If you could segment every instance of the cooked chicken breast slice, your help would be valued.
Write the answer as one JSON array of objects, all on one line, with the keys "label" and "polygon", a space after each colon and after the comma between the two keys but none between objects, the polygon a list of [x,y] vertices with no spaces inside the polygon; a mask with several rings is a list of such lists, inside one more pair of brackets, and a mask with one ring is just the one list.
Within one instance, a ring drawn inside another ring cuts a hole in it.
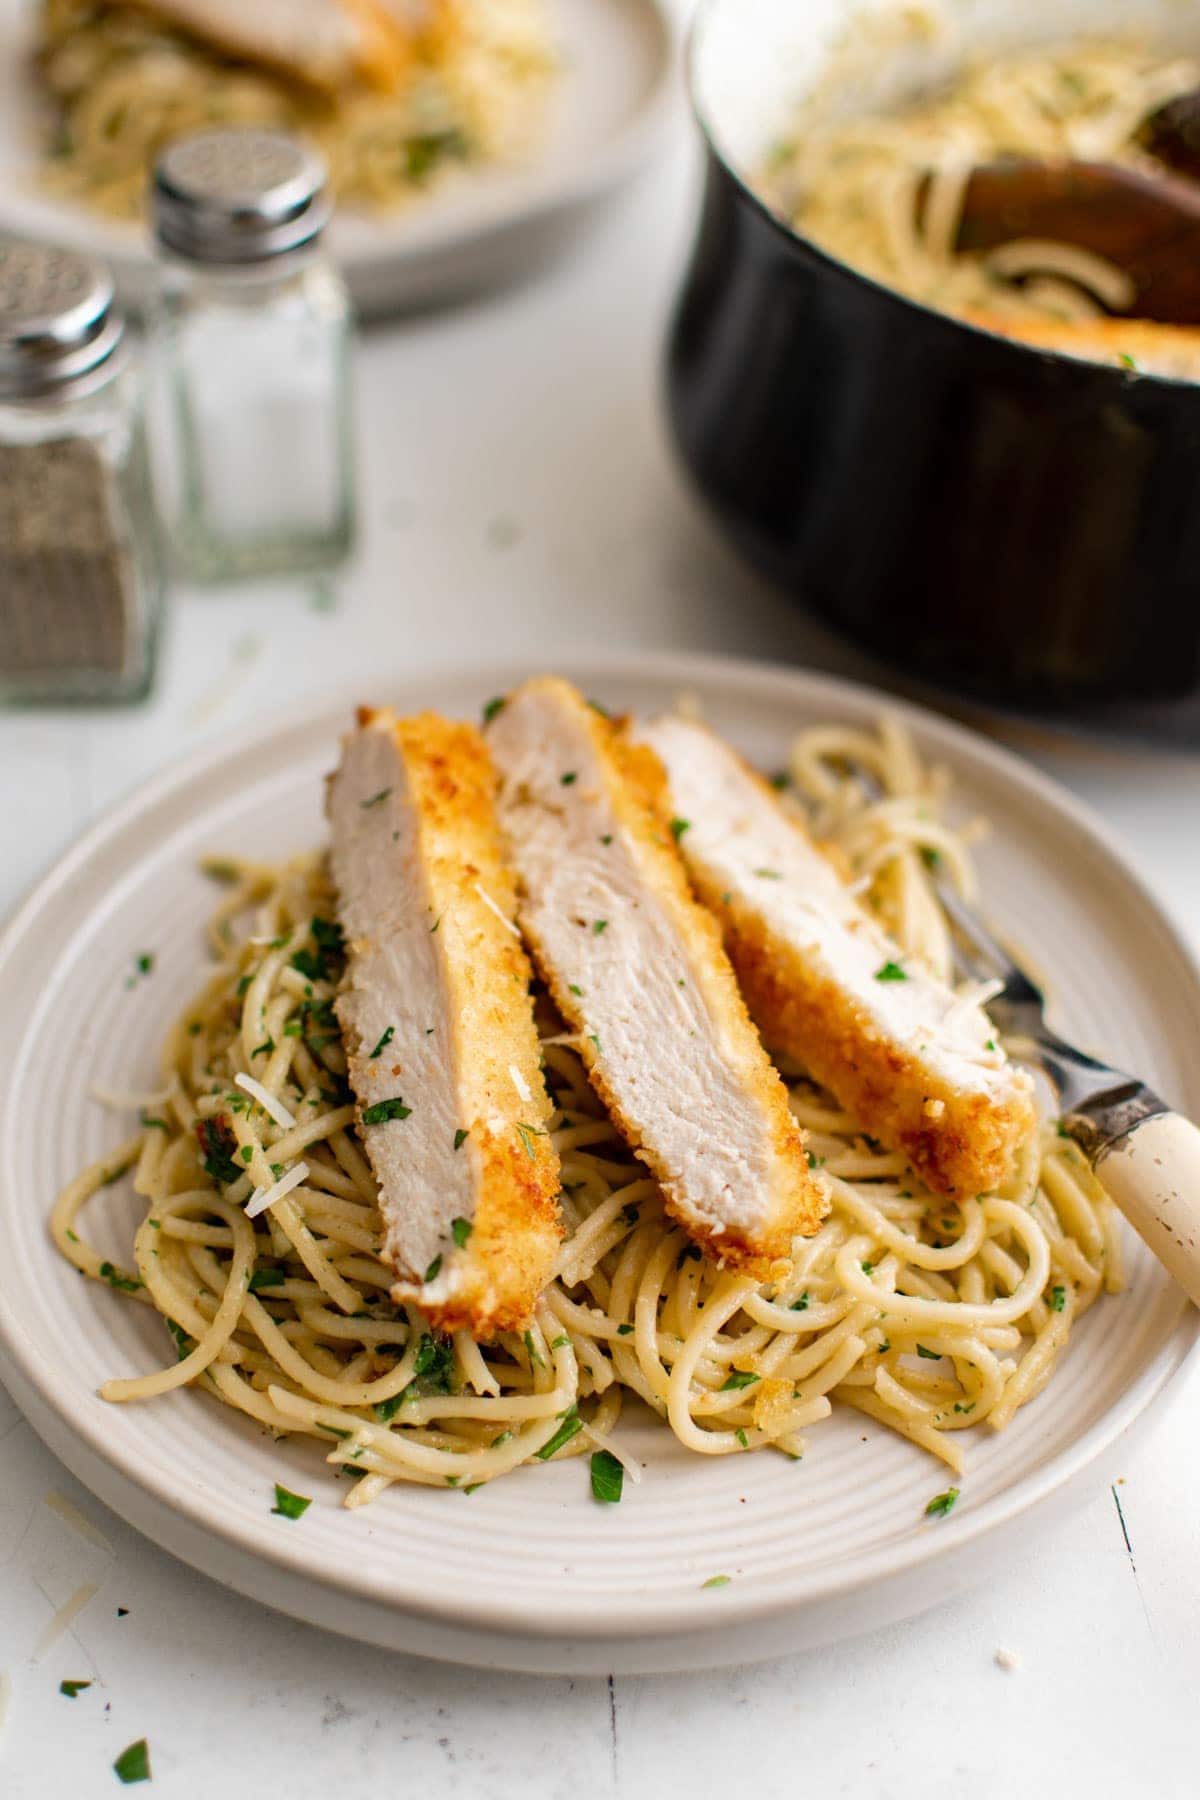
[{"label": "cooked chicken breast slice", "polygon": [[716,917],[751,1011],[771,1048],[797,1058],[876,1138],[908,1155],[913,1167],[935,1191],[957,1197],[992,1191],[1005,1179],[1036,1120],[1029,1076],[1006,1061],[987,1016],[909,960],[863,907],[765,782],[707,727],[665,716],[644,727],[639,735],[658,755],[666,771],[680,845],[697,892]]},{"label": "cooked chicken breast slice", "polygon": [[[143,0],[145,10],[196,39],[253,63],[261,63],[333,92],[360,80],[385,88],[396,85],[408,62],[406,35],[397,17],[372,0],[236,0]],[[125,0],[104,0],[109,5],[125,4]]]},{"label": "cooked chicken breast slice", "polygon": [[398,1275],[392,1298],[417,1303],[440,1329],[467,1328],[479,1337],[523,1326],[551,1273],[561,1232],[556,1202],[559,1162],[546,1130],[550,1113],[530,995],[531,969],[512,922],[516,891],[503,855],[494,808],[495,775],[478,731],[429,714],[406,720],[364,709],[329,786],[333,873],[348,956],[346,976],[335,1002],[385,1226],[383,1256]]},{"label": "cooked chicken breast slice", "polygon": [[660,1182],[668,1209],[700,1245],[727,1262],[760,1271],[788,1254],[793,1235],[814,1232],[825,1208],[822,1188],[809,1172],[802,1133],[791,1115],[782,1081],[770,1064],[749,1018],[712,920],[693,900],[661,806],[663,774],[653,755],[628,743],[623,733],[564,681],[545,677],[527,682],[509,698],[488,727],[488,744],[500,774],[499,814],[520,883],[520,923],[558,1008],[575,1033],[592,1081],[619,1128]]}]

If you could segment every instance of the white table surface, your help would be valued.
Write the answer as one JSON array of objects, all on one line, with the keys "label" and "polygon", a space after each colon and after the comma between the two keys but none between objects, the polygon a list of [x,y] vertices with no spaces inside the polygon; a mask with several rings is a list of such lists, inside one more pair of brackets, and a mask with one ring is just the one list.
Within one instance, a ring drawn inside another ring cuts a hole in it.
[{"label": "white table surface", "polygon": [[[702,1676],[556,1680],[462,1671],[354,1646],[240,1600],[147,1544],[86,1493],[46,1451],[0,1389],[0,1661],[13,1693],[0,1741],[0,1793],[12,1800],[113,1793],[112,1759],[133,1738],[149,1737],[156,1792],[179,1800],[381,1794],[487,1796],[492,1800],[705,1793],[998,1800],[1038,1793],[1194,1797],[1200,1653],[1200,1452],[1188,1418],[1200,1403],[1199,1368],[1166,1427],[1065,1527],[1037,1542],[1003,1580],[896,1629],[782,1663]],[[386,690],[386,675],[499,652],[548,667],[561,647],[687,647],[853,669],[853,661],[732,561],[701,515],[672,461],[657,401],[661,331],[694,206],[694,167],[684,141],[556,270],[519,292],[375,333],[359,354],[365,536],[357,562],[336,581],[336,610],[319,610],[310,584],[178,600],[154,701],[135,711],[0,717],[0,912],[95,815],[161,765],[236,724],[360,678],[365,696]],[[1200,939],[1199,757],[1073,743],[1019,733],[1036,760],[1103,811],[1196,939]],[[37,1643],[56,1606],[84,1580],[101,1588],[67,1633],[40,1657]],[[112,1542],[111,1554],[81,1539],[44,1501],[67,1494]],[[62,1676],[95,1683],[74,1702],[57,1693]],[[1020,1658],[1011,1672],[995,1661],[1001,1647]]]}]

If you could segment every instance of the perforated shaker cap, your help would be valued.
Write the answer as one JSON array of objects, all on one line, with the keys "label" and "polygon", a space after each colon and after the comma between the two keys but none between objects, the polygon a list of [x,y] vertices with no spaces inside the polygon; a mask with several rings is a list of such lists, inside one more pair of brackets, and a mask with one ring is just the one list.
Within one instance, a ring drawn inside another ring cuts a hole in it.
[{"label": "perforated shaker cap", "polygon": [[123,320],[113,304],[112,278],[102,264],[84,255],[0,234],[0,400],[17,400],[51,394],[94,373],[111,358],[123,336]]},{"label": "perforated shaker cap", "polygon": [[285,254],[313,241],[329,216],[325,164],[311,148],[288,133],[254,129],[218,129],[198,133],[173,143],[158,158],[152,184],[152,210],[157,237],[164,246],[186,259],[208,263],[245,265]]}]

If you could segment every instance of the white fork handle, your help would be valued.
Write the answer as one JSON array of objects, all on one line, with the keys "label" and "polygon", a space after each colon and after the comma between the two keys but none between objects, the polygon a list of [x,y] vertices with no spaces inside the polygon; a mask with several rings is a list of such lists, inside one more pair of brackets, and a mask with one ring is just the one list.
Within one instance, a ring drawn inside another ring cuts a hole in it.
[{"label": "white fork handle", "polygon": [[1095,1165],[1096,1174],[1126,1218],[1191,1299],[1200,1307],[1200,1129],[1176,1112],[1151,1116],[1101,1152]]}]

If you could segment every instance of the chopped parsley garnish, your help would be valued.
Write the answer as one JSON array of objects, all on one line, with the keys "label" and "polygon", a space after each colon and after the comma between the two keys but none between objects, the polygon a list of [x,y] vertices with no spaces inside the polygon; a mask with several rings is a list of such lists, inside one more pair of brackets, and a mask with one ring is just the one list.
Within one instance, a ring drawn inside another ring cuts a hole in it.
[{"label": "chopped parsley garnish", "polygon": [[810,1297],[806,1289],[796,1300],[791,1303],[789,1310],[802,1312],[808,1309]]},{"label": "chopped parsley garnish", "polygon": [[918,1357],[933,1360],[940,1360],[941,1353],[919,1344],[916,1347]]},{"label": "chopped parsley garnish", "polygon": [[605,719],[611,718],[611,713],[599,702],[592,698],[588,698],[586,703],[589,708]]},{"label": "chopped parsley garnish", "polygon": [[102,1185],[106,1187],[112,1185],[122,1177],[133,1165],[134,1159],[129,1159],[105,1172],[102,1178]]},{"label": "chopped parsley garnish", "polygon": [[403,1404],[409,1390],[406,1387],[396,1394],[374,1404],[373,1411],[377,1421],[384,1423],[390,1423]]},{"label": "chopped parsley garnish", "polygon": [[253,1272],[248,1283],[248,1291],[256,1293],[265,1289],[282,1285],[287,1278],[283,1269],[264,1267]]},{"label": "chopped parsley garnish", "polygon": [[[957,1414],[966,1415],[975,1410],[976,1402],[973,1401],[966,1404],[955,1401],[953,1411]],[[880,1347],[881,1351],[885,1347],[881,1345]]]},{"label": "chopped parsley garnish", "polygon": [[248,1165],[253,1161],[254,1147],[251,1145],[241,1146],[239,1154],[244,1165]]},{"label": "chopped parsley garnish", "polygon": [[927,1516],[945,1516],[951,1511],[959,1497],[960,1490],[956,1487],[950,1487],[944,1492],[936,1496],[928,1502],[924,1510]]},{"label": "chopped parsley garnish", "polygon": [[66,1697],[73,1699],[77,1697],[79,1693],[89,1688],[92,1684],[90,1680],[63,1679],[59,1685],[59,1692]]},{"label": "chopped parsley garnish", "polygon": [[490,723],[505,706],[507,700],[503,697],[494,697],[483,707],[482,718],[485,725]]},{"label": "chopped parsley garnish", "polygon": [[430,935],[436,934],[440,927],[443,915],[439,914],[430,928]]},{"label": "chopped parsley garnish", "polygon": [[583,1422],[576,1406],[572,1405],[565,1414],[558,1429],[541,1449],[535,1452],[536,1459],[545,1461],[551,1458],[583,1428]]},{"label": "chopped parsley garnish", "polygon": [[453,1147],[455,1151],[459,1150],[469,1135],[469,1128],[458,1128],[454,1134]]},{"label": "chopped parsley garnish", "polygon": [[385,1048],[392,1042],[395,1034],[394,1026],[389,1025],[383,1033],[374,1048],[370,1053],[370,1060],[377,1059]]},{"label": "chopped parsley garnish", "polygon": [[575,984],[569,984],[569,990],[575,997],[582,997],[583,991],[581,987]]},{"label": "chopped parsley garnish", "polygon": [[588,1039],[594,1047],[597,1054],[601,1054],[601,1042],[599,1036],[595,1034],[588,1034]]},{"label": "chopped parsley garnish", "polygon": [[782,875],[779,871],[768,868],[757,868],[753,872],[757,877],[775,880],[782,880]]},{"label": "chopped parsley garnish", "polygon": [[594,935],[601,935],[607,927],[608,923],[608,919],[598,919],[593,922],[592,929]]},{"label": "chopped parsley garnish", "polygon": [[412,1109],[405,1105],[401,1096],[397,1096],[375,1103],[362,1111],[361,1120],[364,1125],[372,1125],[394,1120],[403,1120],[410,1116]]},{"label": "chopped parsley garnish", "polygon": [[156,1116],[152,1116],[143,1111],[139,1114],[140,1122],[144,1128],[152,1128],[159,1129],[165,1132],[169,1132],[170,1128],[166,1121]]},{"label": "chopped parsley garnish", "polygon": [[935,870],[941,865],[941,854],[937,849],[927,846],[922,846],[920,853],[922,860],[929,869]]},{"label": "chopped parsley garnish", "polygon": [[272,1037],[268,1036],[264,1041],[254,1048],[251,1054],[252,1060],[261,1055],[269,1055],[273,1053],[276,1047],[275,1041]]},{"label": "chopped parsley garnish", "polygon": [[722,1574],[713,1576],[704,1581],[701,1585],[703,1589],[714,1589],[730,1584],[732,1577]]},{"label": "chopped parsley garnish", "polygon": [[560,784],[564,786],[569,786],[574,784],[577,780],[577,771],[566,771],[560,778]]},{"label": "chopped parsley garnish", "polygon": [[221,1184],[228,1185],[241,1178],[242,1171],[233,1159],[238,1144],[234,1134],[223,1115],[218,1114],[209,1119],[197,1121],[195,1131],[203,1156],[203,1166],[206,1172]]},{"label": "chopped parsley garnish", "polygon": [[1066,1298],[1066,1291],[1063,1285],[1055,1285],[1052,1289],[1049,1304],[1051,1310],[1060,1314],[1064,1309]]},{"label": "chopped parsley garnish", "polygon": [[450,1393],[450,1380],[454,1366],[454,1355],[452,1342],[448,1338],[436,1337],[429,1333],[424,1333],[420,1340],[414,1363],[414,1375],[425,1383],[428,1392]]},{"label": "chopped parsley garnish", "polygon": [[136,967],[139,974],[146,976],[150,974],[154,967],[155,959],[153,953],[140,953],[136,959]]},{"label": "chopped parsley garnish", "polygon": [[775,772],[769,779],[770,786],[777,791],[782,791],[791,785],[791,775],[785,770]]},{"label": "chopped parsley garnish", "polygon": [[592,1496],[598,1501],[609,1505],[621,1502],[623,1492],[624,1468],[620,1461],[609,1451],[602,1449],[593,1453],[590,1459],[590,1475]]},{"label": "chopped parsley garnish", "polygon": [[534,1137],[547,1135],[545,1130],[532,1126],[527,1123],[519,1121],[515,1123],[515,1128],[519,1136],[525,1152],[531,1161],[535,1160],[536,1155],[533,1141]]},{"label": "chopped parsley garnish", "polygon": [[677,844],[682,836],[690,827],[691,821],[677,817],[670,821],[670,830]]},{"label": "chopped parsley garnish", "polygon": [[371,809],[379,805],[387,799],[394,790],[389,786],[360,802],[362,809]]},{"label": "chopped parsley garnish", "polygon": [[167,1317],[165,1321],[176,1347],[178,1361],[182,1361],[190,1354],[195,1342],[174,1319]]},{"label": "chopped parsley garnish", "polygon": [[888,960],[875,972],[874,979],[881,982],[893,982],[904,981],[908,979],[906,972],[894,960]]},{"label": "chopped parsley garnish", "polygon": [[619,1336],[627,1336],[633,1334],[635,1327],[631,1323],[620,1323],[617,1328],[617,1332]]},{"label": "chopped parsley garnish", "polygon": [[236,994],[239,998],[243,996],[251,984],[254,976],[250,973],[245,973],[239,980],[236,989]]},{"label": "chopped parsley garnish", "polygon": [[291,966],[309,981],[323,980],[325,973],[324,963],[320,956],[302,948],[291,958]]},{"label": "chopped parsley garnish", "polygon": [[152,1779],[147,1741],[143,1738],[127,1746],[113,1762],[112,1767],[122,1784],[131,1785]]},{"label": "chopped parsley garnish", "polygon": [[526,1330],[523,1334],[523,1341],[530,1361],[540,1367],[545,1367],[544,1362],[537,1350],[530,1330]]},{"label": "chopped parsley garnish", "polygon": [[1138,365],[1136,361],[1129,353],[1123,351],[1118,353],[1118,360],[1121,365],[1130,370],[1137,371]]},{"label": "chopped parsley garnish", "polygon": [[757,1382],[762,1378],[757,1373],[732,1369],[721,1386],[720,1392],[744,1389]]},{"label": "chopped parsley garnish", "polygon": [[455,1217],[451,1223],[451,1231],[454,1242],[460,1248],[464,1248],[472,1235],[473,1227],[471,1221],[461,1217]]},{"label": "chopped parsley garnish", "polygon": [[612,844],[613,840],[613,834],[604,834],[600,836],[599,840],[602,845],[606,847]]},{"label": "chopped parsley garnish", "polygon": [[99,1271],[100,1277],[116,1290],[131,1293],[140,1290],[143,1285],[140,1279],[124,1276],[111,1262],[105,1261],[100,1264]]},{"label": "chopped parsley garnish", "polygon": [[298,1495],[291,1492],[278,1483],[274,1485],[275,1503],[271,1510],[272,1514],[282,1516],[292,1520],[299,1519],[312,1503],[311,1498]]},{"label": "chopped parsley garnish", "polygon": [[550,1348],[555,1349],[567,1346],[570,1342],[569,1334],[565,1333],[561,1333],[550,1341]]},{"label": "chopped parsley garnish", "polygon": [[425,1283],[433,1282],[437,1277],[441,1270],[443,1258],[439,1253],[432,1261],[427,1268],[423,1278]]}]

